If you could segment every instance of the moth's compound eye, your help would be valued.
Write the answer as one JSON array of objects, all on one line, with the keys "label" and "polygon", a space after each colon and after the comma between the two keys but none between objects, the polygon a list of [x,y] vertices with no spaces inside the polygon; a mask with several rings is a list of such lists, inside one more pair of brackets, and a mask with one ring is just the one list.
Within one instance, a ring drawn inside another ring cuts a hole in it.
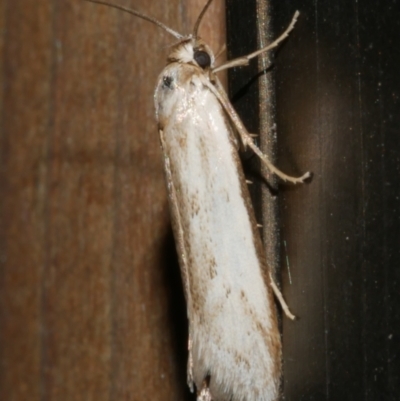
[{"label": "moth's compound eye", "polygon": [[164,76],[163,79],[163,87],[165,87],[169,89],[172,89],[173,83],[173,78],[170,76]]},{"label": "moth's compound eye", "polygon": [[210,56],[207,52],[200,50],[195,50],[194,55],[194,59],[200,67],[204,69],[210,66],[211,64],[211,60]]}]

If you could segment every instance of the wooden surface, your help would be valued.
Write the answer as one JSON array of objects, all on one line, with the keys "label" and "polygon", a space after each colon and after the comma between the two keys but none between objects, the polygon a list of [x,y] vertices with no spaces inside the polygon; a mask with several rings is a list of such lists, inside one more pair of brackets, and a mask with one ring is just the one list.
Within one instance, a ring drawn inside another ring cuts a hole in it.
[{"label": "wooden surface", "polygon": [[[82,400],[174,400],[189,399],[186,384],[186,313],[170,228],[160,150],[153,109],[153,91],[156,79],[164,64],[169,46],[175,39],[148,23],[113,9],[76,0],[29,2],[25,0],[0,1],[0,37],[2,89],[1,97],[0,184],[0,399],[5,401]],[[204,1],[124,1],[118,3],[135,7],[184,33],[189,33]],[[224,30],[222,1],[215,1],[201,29],[211,39],[214,50],[221,45]]]}]

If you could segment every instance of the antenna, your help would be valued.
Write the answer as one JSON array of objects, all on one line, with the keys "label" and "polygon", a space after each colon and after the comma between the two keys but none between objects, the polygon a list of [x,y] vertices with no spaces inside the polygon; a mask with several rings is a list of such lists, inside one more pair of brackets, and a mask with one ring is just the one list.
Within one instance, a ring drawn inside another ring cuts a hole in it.
[{"label": "antenna", "polygon": [[[184,36],[180,34],[154,18],[148,16],[134,9],[132,9],[119,5],[99,0],[84,0],[86,1],[99,4],[104,5],[118,9],[126,12],[143,19],[152,23],[161,28],[172,35],[176,38],[181,40]],[[213,0],[209,0],[210,3]]]},{"label": "antenna", "polygon": [[208,2],[206,3],[197,19],[197,20],[194,26],[193,33],[193,37],[196,38],[197,38],[199,26],[201,22],[203,17],[207,10],[213,0],[208,0]]}]

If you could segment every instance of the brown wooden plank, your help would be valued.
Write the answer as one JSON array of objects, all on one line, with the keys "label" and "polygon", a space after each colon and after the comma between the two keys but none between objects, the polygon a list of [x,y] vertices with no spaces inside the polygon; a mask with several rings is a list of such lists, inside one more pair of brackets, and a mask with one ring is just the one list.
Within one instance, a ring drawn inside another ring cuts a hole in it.
[{"label": "brown wooden plank", "polygon": [[[111,367],[109,363],[111,351],[110,287],[114,221],[113,215],[114,197],[116,104],[117,100],[117,81],[114,69],[116,58],[115,50],[117,39],[114,26],[116,19],[115,15],[102,9],[89,15],[87,3],[71,2],[57,2],[54,15],[55,30],[54,34],[53,107],[54,112],[48,163],[49,167],[48,185],[49,197],[47,213],[48,225],[47,239],[49,252],[44,281],[44,311],[43,320],[46,330],[43,349],[45,373],[43,386],[45,397],[51,400],[107,400],[109,396]],[[104,33],[101,41],[93,42],[92,37],[98,32]],[[99,86],[99,72],[107,76]],[[113,114],[113,118],[103,119],[104,115]]]},{"label": "brown wooden plank", "polygon": [[2,2],[4,29],[2,33],[3,48],[2,57],[2,119],[0,161],[1,208],[0,215],[0,259],[1,267],[0,290],[0,356],[1,360],[0,375],[1,400],[39,400],[41,395],[41,349],[42,340],[41,311],[43,267],[46,261],[46,231],[45,216],[47,200],[46,179],[47,172],[46,157],[48,145],[50,99],[52,7],[50,2],[35,3],[18,0]]}]

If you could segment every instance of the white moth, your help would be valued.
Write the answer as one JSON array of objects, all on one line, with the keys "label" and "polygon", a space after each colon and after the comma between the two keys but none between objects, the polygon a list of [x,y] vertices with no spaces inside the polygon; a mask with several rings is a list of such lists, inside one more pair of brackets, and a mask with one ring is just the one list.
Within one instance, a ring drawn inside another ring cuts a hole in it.
[{"label": "white moth", "polygon": [[188,384],[192,390],[196,385],[198,401],[272,401],[278,398],[281,372],[281,343],[273,297],[274,291],[287,316],[293,318],[268,272],[262,246],[238,152],[239,147],[250,147],[273,173],[287,181],[300,184],[309,177],[309,172],[298,178],[290,177],[278,170],[256,146],[233,108],[216,75],[216,71],[249,64],[249,60],[278,45],[293,28],[298,15],[297,11],[291,23],[284,33],[270,45],[249,55],[226,63],[218,67],[214,66],[215,58],[211,50],[197,34],[201,20],[212,0],[208,0],[197,20],[192,34],[183,36],[160,22],[137,11],[95,0],[88,0],[97,3],[111,5],[156,24],[180,41],[171,47],[166,66],[159,76],[154,97],[167,183],[172,221],[186,297],[189,328]]}]

